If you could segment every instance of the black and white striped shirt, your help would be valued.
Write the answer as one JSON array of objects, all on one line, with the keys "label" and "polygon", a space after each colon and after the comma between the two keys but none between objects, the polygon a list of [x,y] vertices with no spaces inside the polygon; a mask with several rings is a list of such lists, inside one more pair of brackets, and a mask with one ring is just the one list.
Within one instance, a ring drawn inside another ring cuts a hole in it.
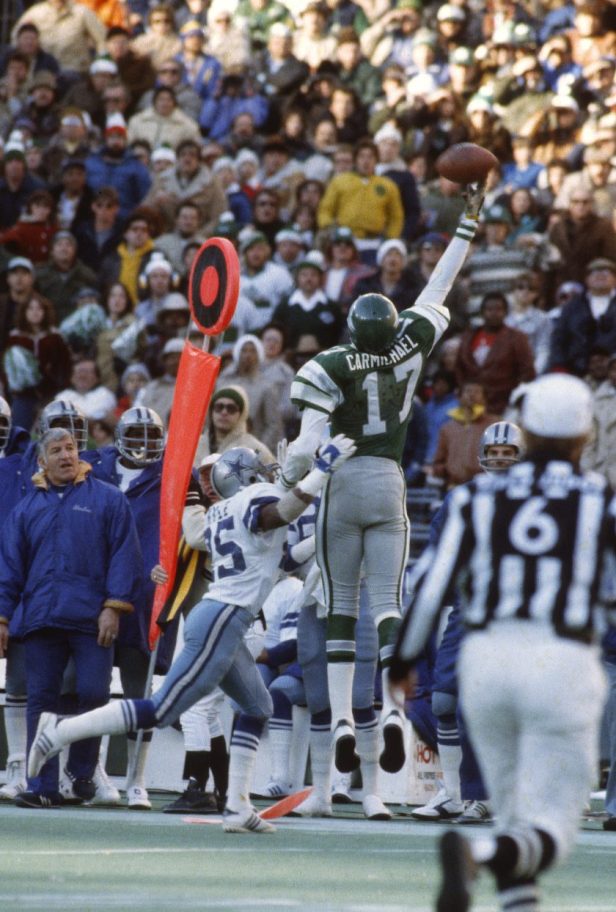
[{"label": "black and white striped shirt", "polygon": [[395,662],[413,662],[427,641],[439,609],[451,602],[454,588],[461,598],[464,622],[469,629],[481,629],[505,619],[518,618],[551,625],[557,634],[589,643],[602,622],[598,619],[604,605],[609,609],[613,624],[616,599],[616,499],[604,479],[593,473],[580,474],[569,462],[537,460],[517,464],[504,474],[483,475],[453,491],[449,500],[449,513],[437,545],[427,549],[415,566],[409,580],[412,596],[397,643]]}]

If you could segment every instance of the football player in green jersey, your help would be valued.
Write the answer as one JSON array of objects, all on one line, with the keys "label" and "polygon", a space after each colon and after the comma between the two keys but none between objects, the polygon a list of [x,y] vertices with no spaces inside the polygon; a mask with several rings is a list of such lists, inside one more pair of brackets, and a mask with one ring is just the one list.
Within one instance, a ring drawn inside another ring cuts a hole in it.
[{"label": "football player in green jersey", "polygon": [[466,188],[466,211],[453,238],[414,305],[398,314],[392,302],[380,294],[361,295],[353,304],[347,317],[351,342],[320,353],[304,365],[293,380],[291,400],[303,410],[300,436],[289,448],[282,481],[290,484],[307,469],[329,422],[332,434],[343,433],[356,442],[356,453],[324,488],[317,524],[317,558],[322,574],[328,611],[327,642],[329,687],[336,767],[347,773],[358,766],[351,703],[355,647],[355,627],[359,605],[360,569],[363,563],[370,604],[379,633],[379,653],[384,675],[382,725],[385,745],[379,761],[385,771],[397,772],[405,760],[402,716],[389,691],[387,676],[396,631],[400,621],[402,579],[408,553],[409,524],[406,512],[406,489],[400,464],[414,393],[428,356],[448,326],[449,314],[444,301],[464,261],[476,229],[484,193],[481,185]]}]

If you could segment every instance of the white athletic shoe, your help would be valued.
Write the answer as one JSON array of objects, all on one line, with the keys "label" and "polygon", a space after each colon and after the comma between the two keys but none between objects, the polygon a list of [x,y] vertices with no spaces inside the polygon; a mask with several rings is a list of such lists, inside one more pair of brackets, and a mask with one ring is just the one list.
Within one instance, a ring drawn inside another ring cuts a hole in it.
[{"label": "white athletic shoe", "polygon": [[490,804],[486,801],[480,801],[476,800],[469,803],[462,814],[456,820],[457,824],[470,825],[488,822],[492,820],[492,813]]},{"label": "white athletic shoe", "polygon": [[227,809],[223,813],[222,825],[225,832],[238,833],[253,833],[262,834],[275,832],[276,828],[271,824],[262,818],[250,807],[237,812]]},{"label": "white athletic shoe", "polygon": [[100,759],[99,759],[92,778],[96,789],[95,795],[90,804],[97,806],[118,806],[122,804],[120,792],[110,781]]},{"label": "white athletic shoe", "polygon": [[351,774],[346,774],[336,771],[332,778],[331,798],[334,803],[351,803],[353,799],[350,794],[351,780]]},{"label": "white athletic shoe", "polygon": [[27,786],[25,764],[25,754],[16,754],[9,757],[7,761],[6,778],[6,783],[0,789],[0,800],[12,801],[21,793],[27,791]]},{"label": "white athletic shoe", "polygon": [[385,718],[382,726],[384,746],[379,758],[379,763],[382,769],[389,773],[397,773],[404,765],[406,757],[405,748],[405,735],[404,720],[398,711],[392,710]]},{"label": "white athletic shoe", "polygon": [[331,801],[327,799],[317,795],[313,792],[289,814],[289,816],[312,817],[333,817]]},{"label": "white athletic shoe", "polygon": [[146,789],[138,786],[129,786],[126,791],[127,802],[129,810],[151,810],[152,806]]},{"label": "white athletic shoe", "polygon": [[57,728],[60,718],[54,713],[43,712],[40,717],[35,736],[28,756],[27,773],[29,778],[35,778],[48,760],[60,753],[64,745],[58,735]]},{"label": "white athletic shoe", "polygon": [[415,819],[429,821],[450,820],[458,818],[462,815],[464,808],[463,803],[452,800],[444,789],[441,789],[425,806],[414,809],[411,813],[411,817]]},{"label": "white athletic shoe", "polygon": [[383,802],[379,796],[372,794],[363,797],[362,804],[365,817],[370,820],[378,820],[380,821],[392,819],[392,814]]},{"label": "white athletic shoe", "polygon": [[273,780],[271,780],[261,791],[252,793],[252,796],[257,798],[274,799],[280,799],[291,794],[292,790],[292,787],[290,783],[285,783]]}]

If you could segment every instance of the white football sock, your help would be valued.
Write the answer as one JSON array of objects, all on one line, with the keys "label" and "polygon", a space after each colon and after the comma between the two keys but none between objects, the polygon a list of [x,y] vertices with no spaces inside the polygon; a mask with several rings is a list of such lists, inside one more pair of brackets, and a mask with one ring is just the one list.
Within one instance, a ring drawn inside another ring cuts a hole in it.
[{"label": "white football sock", "polygon": [[383,722],[391,711],[396,711],[404,718],[404,711],[395,702],[390,692],[389,685],[389,669],[387,668],[382,671],[382,701],[381,722]]},{"label": "white football sock", "polygon": [[336,662],[327,664],[328,686],[332,717],[332,730],[334,730],[338,722],[343,719],[353,726],[352,699],[352,693],[354,673],[354,662]]},{"label": "white football sock", "polygon": [[110,702],[104,706],[70,718],[66,718],[59,722],[56,731],[63,744],[69,744],[73,742],[89,738],[102,736],[106,734],[122,734],[134,729],[135,718],[133,712],[127,711],[131,708],[131,701],[122,700]]},{"label": "white football sock", "polygon": [[310,758],[313,788],[313,794],[327,803],[331,800],[331,777],[332,755],[332,744],[331,731],[320,729],[316,730],[310,729]]},{"label": "white football sock", "polygon": [[451,746],[438,743],[438,750],[443,777],[443,784],[449,798],[457,802],[461,802],[460,766],[462,759],[462,748],[458,745]]},{"label": "white football sock", "polygon": [[272,728],[270,723],[268,735],[269,736],[271,771],[271,779],[276,782],[286,786],[290,785],[289,770],[289,759],[293,734],[292,727],[276,727]]},{"label": "white football sock", "polygon": [[250,808],[250,791],[256,759],[256,750],[231,744],[229,770],[229,779],[227,797],[227,808],[235,812]]},{"label": "white football sock", "polygon": [[[24,696],[22,704],[21,698],[11,698],[7,694],[7,701],[4,711],[4,718],[8,752],[9,760],[16,755],[25,757],[27,746],[27,728],[26,699]],[[10,698],[13,701],[9,703]]]},{"label": "white football sock", "polygon": [[135,767],[135,757],[137,745],[137,741],[132,739],[127,739],[127,768],[126,789],[133,787],[137,787],[146,790],[145,779],[145,769],[151,741],[142,740]]},{"label": "white football sock", "polygon": [[356,725],[356,742],[357,752],[361,758],[362,796],[371,795],[378,795],[378,779],[379,733],[376,721],[367,728]]}]

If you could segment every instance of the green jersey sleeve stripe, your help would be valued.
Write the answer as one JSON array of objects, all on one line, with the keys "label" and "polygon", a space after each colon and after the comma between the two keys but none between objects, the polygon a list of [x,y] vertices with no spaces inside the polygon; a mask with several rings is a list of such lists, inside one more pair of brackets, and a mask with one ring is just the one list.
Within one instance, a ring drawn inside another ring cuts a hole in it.
[{"label": "green jersey sleeve stripe", "polygon": [[341,390],[329,374],[315,358],[305,364],[300,370],[296,376],[295,380],[301,380],[313,386],[331,399],[332,403],[332,410],[339,406],[343,400],[343,395]]},{"label": "green jersey sleeve stripe", "polygon": [[301,379],[296,378],[292,383],[290,396],[293,403],[299,406],[309,406],[324,412],[329,415],[335,408],[331,398],[321,390]]}]

